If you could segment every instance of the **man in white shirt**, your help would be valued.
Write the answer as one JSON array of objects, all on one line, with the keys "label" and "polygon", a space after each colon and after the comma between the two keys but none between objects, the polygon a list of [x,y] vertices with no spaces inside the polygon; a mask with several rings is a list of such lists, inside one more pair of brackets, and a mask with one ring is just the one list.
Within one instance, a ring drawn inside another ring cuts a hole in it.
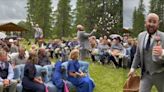
[{"label": "man in white shirt", "polygon": [[35,27],[33,27],[35,31],[35,36],[34,34],[35,40],[35,45],[41,37],[42,39],[43,37],[43,30],[38,26],[40,25],[36,24]]},{"label": "man in white shirt", "polygon": [[0,92],[3,92],[3,90],[9,90],[6,92],[16,92],[16,88],[17,82],[16,80],[13,80],[14,74],[13,69],[11,65],[7,60],[7,53],[2,49],[0,49]]}]

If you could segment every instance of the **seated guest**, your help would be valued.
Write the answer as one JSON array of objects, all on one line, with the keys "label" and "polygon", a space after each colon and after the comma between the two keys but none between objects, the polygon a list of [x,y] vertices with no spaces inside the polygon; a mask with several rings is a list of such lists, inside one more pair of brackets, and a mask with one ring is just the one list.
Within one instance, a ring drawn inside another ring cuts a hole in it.
[{"label": "seated guest", "polygon": [[77,90],[77,92],[93,92],[93,90],[95,86],[92,80],[84,73],[80,70],[80,66],[78,58],[79,56],[79,51],[76,49],[75,49],[71,51],[70,55],[70,59],[71,59],[68,64],[68,71],[67,69],[68,73],[68,79],[72,84],[76,86]]},{"label": "seated guest", "polygon": [[[89,39],[90,44],[91,48],[91,52],[90,55],[91,53],[91,58],[94,63],[96,60],[96,55],[98,55],[98,50],[97,46],[98,48],[96,38],[95,36],[91,36]],[[97,50],[97,54],[96,52]]]},{"label": "seated guest", "polygon": [[46,49],[44,48],[40,48],[38,52],[38,57],[39,61],[38,59],[38,65],[45,66],[46,65],[50,65],[51,63],[48,56],[46,52]]},{"label": "seated guest", "polygon": [[38,47],[34,44],[32,44],[30,50],[28,51],[37,51]]},{"label": "seated guest", "polygon": [[[109,54],[108,52],[109,52],[110,47],[109,47],[107,42],[105,42],[107,41],[103,39],[101,43],[101,44],[98,45],[98,50],[100,62],[104,65],[105,63],[105,59],[108,58]],[[106,62],[109,63],[109,62],[110,61]]]},{"label": "seated guest", "polygon": [[[115,65],[117,68],[122,67],[122,58],[125,56],[126,52],[124,51],[126,51],[122,44],[121,43],[121,38],[119,37],[115,37],[112,41],[111,50],[111,54],[109,58],[111,60],[116,63],[115,64]],[[118,63],[117,61],[118,58]]]},{"label": "seated guest", "polygon": [[63,70],[61,66],[64,61],[58,61],[57,63],[56,61],[55,67],[55,71],[53,72],[53,76],[52,80],[53,84],[57,87],[57,92],[64,92],[64,76],[61,74],[64,72],[64,68]]},{"label": "seated guest", "polygon": [[14,79],[13,81],[14,74],[13,69],[11,65],[7,60],[7,55],[6,51],[5,51],[2,49],[0,49],[0,92],[3,92],[3,90],[9,90],[6,92],[16,92],[16,87],[17,83]]},{"label": "seated guest", "polygon": [[54,54],[54,46],[53,48],[54,41],[52,40],[50,40],[46,47],[46,50],[47,48],[50,54],[50,56],[53,60]]},{"label": "seated guest", "polygon": [[12,66],[15,67],[16,65],[25,64],[27,62],[28,56],[29,58],[28,52],[26,52],[24,47],[19,47],[18,49],[18,53],[13,53],[10,55],[11,59]]},{"label": "seated guest", "polygon": [[18,52],[18,49],[17,40],[9,39],[10,44],[11,48],[10,46],[10,52],[11,54],[14,53]]},{"label": "seated guest", "polygon": [[42,80],[41,77],[35,77],[36,75],[36,69],[35,65],[38,61],[38,58],[36,52],[32,51],[34,52],[30,52],[30,55],[28,61],[25,66],[24,71],[24,76],[22,82],[23,90],[27,90],[31,92],[45,92],[46,89],[44,88],[46,88],[45,85],[44,85]]}]

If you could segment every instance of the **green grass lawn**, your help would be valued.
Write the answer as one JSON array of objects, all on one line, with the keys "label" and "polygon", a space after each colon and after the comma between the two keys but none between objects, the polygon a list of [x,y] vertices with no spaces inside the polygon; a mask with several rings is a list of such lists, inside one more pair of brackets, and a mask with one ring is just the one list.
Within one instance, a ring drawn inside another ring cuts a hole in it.
[{"label": "green grass lawn", "polygon": [[112,65],[101,65],[97,63],[90,63],[90,67],[89,69],[91,77],[94,79],[96,86],[94,92],[123,92],[122,89],[125,81],[127,77],[127,74],[128,70],[122,69],[121,68],[119,69],[114,68]]},{"label": "green grass lawn", "polygon": [[[127,75],[129,71],[128,69],[119,68],[119,69],[114,68],[112,64],[108,65],[101,65],[98,63],[94,63],[90,62],[89,71],[92,78],[93,78],[96,85],[94,92],[123,92],[123,86],[127,78]],[[157,92],[154,86],[152,92]],[[138,74],[140,73],[138,72],[137,72]]]}]

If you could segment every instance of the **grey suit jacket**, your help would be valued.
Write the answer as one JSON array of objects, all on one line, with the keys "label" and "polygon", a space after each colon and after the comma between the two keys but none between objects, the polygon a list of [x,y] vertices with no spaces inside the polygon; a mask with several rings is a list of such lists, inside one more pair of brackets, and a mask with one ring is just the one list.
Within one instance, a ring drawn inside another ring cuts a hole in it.
[{"label": "grey suit jacket", "polygon": [[93,34],[93,30],[91,33],[87,33],[84,31],[78,31],[77,34],[78,40],[79,38],[80,47],[83,49],[90,49],[90,46],[88,38],[90,36]]},{"label": "grey suit jacket", "polygon": [[[146,70],[144,68],[144,60],[143,62],[144,58],[150,58],[153,56],[148,57],[144,57],[144,51],[143,53],[144,48],[143,50],[144,46],[145,40],[147,32],[145,31],[141,33],[138,35],[138,41],[137,48],[134,59],[133,60],[132,68],[136,69],[139,63],[140,65],[141,63],[141,70],[142,76],[143,74]],[[159,61],[152,63],[156,66],[155,67],[151,67],[151,71],[149,71],[153,74],[154,73],[159,73],[163,71],[164,71],[164,56],[162,56],[162,57]],[[156,34],[160,36],[161,43],[163,50],[164,48],[164,33],[159,31],[158,30]],[[156,42],[154,39],[153,42],[151,45],[154,46]]]}]

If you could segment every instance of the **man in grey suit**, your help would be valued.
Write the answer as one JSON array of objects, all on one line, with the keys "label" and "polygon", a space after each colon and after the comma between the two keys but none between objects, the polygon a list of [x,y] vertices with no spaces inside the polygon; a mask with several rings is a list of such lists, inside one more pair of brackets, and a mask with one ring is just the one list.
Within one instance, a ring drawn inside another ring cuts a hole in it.
[{"label": "man in grey suit", "polygon": [[[141,64],[141,75],[140,88],[139,92],[151,92],[152,86],[154,86],[157,88],[158,92],[164,92],[164,33],[159,31],[158,32],[159,22],[159,17],[158,15],[154,13],[150,13],[146,18],[145,25],[147,31],[141,32],[138,36],[138,43],[136,53],[134,58],[133,63],[128,75],[130,76],[134,76],[135,72],[136,67],[137,69],[138,64]],[[157,58],[157,60],[155,60],[154,61],[153,56],[156,56]],[[159,44],[157,46],[157,43],[161,43]],[[158,38],[158,39],[155,38],[159,37]]]},{"label": "man in grey suit", "polygon": [[84,30],[84,26],[80,25],[77,25],[77,32],[78,30],[77,35],[80,45],[80,60],[83,60],[90,56],[89,51],[90,50],[91,50],[90,44],[89,43],[89,39],[88,39],[95,31],[96,33],[96,29],[95,29],[90,33],[86,33]]}]

